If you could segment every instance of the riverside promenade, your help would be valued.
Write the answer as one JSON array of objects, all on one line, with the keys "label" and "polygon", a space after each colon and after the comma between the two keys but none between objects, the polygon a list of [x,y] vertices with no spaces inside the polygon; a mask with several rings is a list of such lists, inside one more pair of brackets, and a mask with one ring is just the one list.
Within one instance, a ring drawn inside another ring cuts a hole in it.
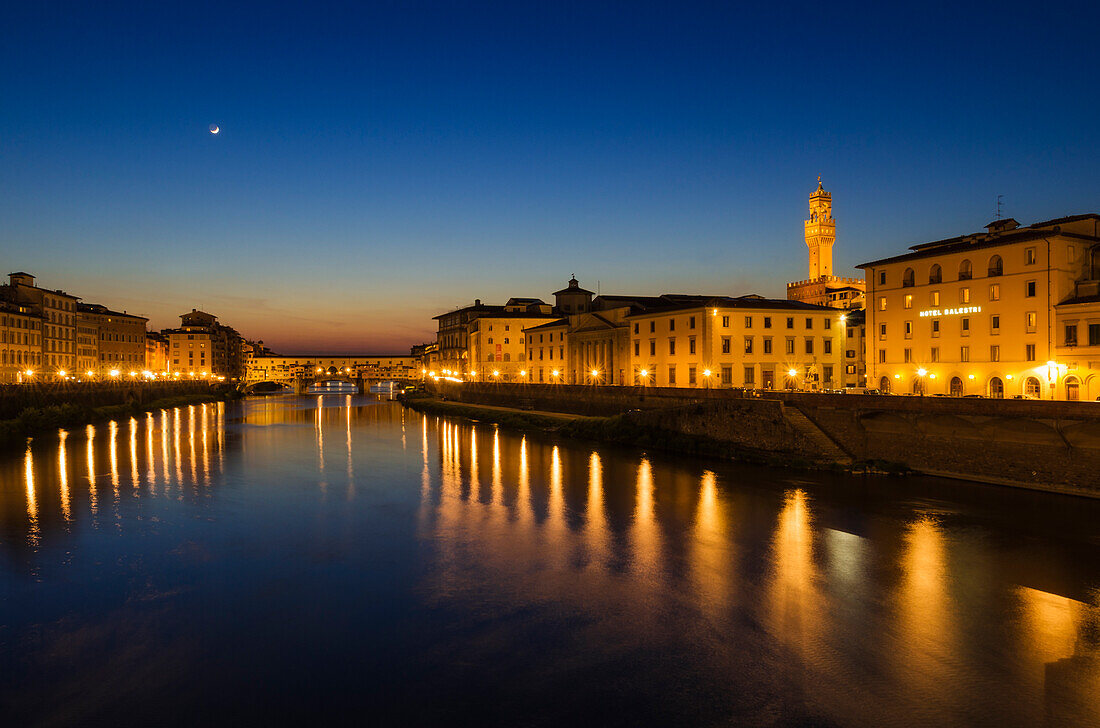
[{"label": "riverside promenade", "polygon": [[452,402],[601,417],[618,417],[634,426],[678,436],[685,435],[766,455],[771,461],[800,458],[822,465],[900,469],[983,482],[1100,498],[1100,402],[1078,402],[771,392],[751,393],[733,389],[699,389],[435,382],[430,391]]}]

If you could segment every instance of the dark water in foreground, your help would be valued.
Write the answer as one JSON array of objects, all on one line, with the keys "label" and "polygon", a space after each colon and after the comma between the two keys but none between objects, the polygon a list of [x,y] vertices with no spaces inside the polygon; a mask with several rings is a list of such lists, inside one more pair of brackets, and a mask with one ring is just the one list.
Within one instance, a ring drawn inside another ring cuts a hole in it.
[{"label": "dark water in foreground", "polygon": [[810,475],[641,453],[426,417],[371,398],[333,395],[189,407],[38,440],[27,451],[0,458],[0,725],[344,724],[371,725],[1100,725],[1100,503],[943,481]]}]

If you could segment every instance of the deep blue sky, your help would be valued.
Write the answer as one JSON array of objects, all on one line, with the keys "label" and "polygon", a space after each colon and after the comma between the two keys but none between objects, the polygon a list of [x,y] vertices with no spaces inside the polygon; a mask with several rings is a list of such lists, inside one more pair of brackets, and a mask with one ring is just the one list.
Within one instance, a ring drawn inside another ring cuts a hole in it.
[{"label": "deep blue sky", "polygon": [[433,336],[431,316],[476,298],[498,303],[510,296],[547,297],[574,272],[586,287],[620,293],[684,292],[784,296],[784,283],[806,275],[801,223],[818,173],[833,194],[838,228],[836,272],[924,241],[977,230],[994,216],[996,194],[1004,194],[1005,213],[1024,223],[1100,209],[1097,3],[972,6],[872,3],[859,7],[667,3],[301,3],[31,3],[0,9],[0,253],[8,268],[37,273],[42,284],[151,317],[151,327],[175,325],[177,314],[198,306],[280,350],[398,351]]}]

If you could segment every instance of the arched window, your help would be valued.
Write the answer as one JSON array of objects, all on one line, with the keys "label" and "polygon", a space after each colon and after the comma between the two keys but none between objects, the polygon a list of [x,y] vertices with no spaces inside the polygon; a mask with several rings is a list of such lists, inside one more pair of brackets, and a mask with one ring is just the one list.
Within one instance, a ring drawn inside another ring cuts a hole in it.
[{"label": "arched window", "polygon": [[931,268],[929,274],[929,284],[938,284],[942,282],[942,270],[940,264],[934,264]]},{"label": "arched window", "polygon": [[1066,399],[1070,401],[1076,401],[1081,397],[1079,392],[1080,388],[1079,380],[1074,376],[1070,376],[1065,379]]},{"label": "arched window", "polygon": [[1003,399],[1004,395],[1004,386],[1002,381],[999,377],[994,377],[990,380],[989,387],[989,396],[992,398]]},{"label": "arched window", "polygon": [[990,259],[988,265],[988,276],[991,277],[999,276],[1003,275],[1003,263],[1002,258],[998,255],[993,255]]},{"label": "arched window", "polygon": [[1034,377],[1028,377],[1025,381],[1024,385],[1025,395],[1030,398],[1040,398],[1041,394],[1040,381]]},{"label": "arched window", "polygon": [[881,393],[885,394],[889,394],[891,389],[891,385],[890,380],[887,376],[883,376],[880,380],[880,384],[879,388]]},{"label": "arched window", "polygon": [[965,259],[960,263],[958,276],[959,280],[968,280],[972,278],[972,265],[969,259]]},{"label": "arched window", "polygon": [[963,395],[963,384],[962,379],[956,376],[951,379],[950,382],[949,392],[951,396],[960,397]]},{"label": "arched window", "polygon": [[913,287],[915,284],[915,274],[913,268],[906,268],[903,274],[902,283],[903,287]]}]

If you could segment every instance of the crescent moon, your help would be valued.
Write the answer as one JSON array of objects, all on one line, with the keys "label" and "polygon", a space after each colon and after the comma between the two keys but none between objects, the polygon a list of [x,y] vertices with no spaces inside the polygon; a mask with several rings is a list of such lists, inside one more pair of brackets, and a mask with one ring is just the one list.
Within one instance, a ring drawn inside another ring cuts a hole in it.
[{"label": "crescent moon", "polygon": [[217,134],[220,132],[220,128],[217,124],[212,124],[209,128],[211,134]]}]

